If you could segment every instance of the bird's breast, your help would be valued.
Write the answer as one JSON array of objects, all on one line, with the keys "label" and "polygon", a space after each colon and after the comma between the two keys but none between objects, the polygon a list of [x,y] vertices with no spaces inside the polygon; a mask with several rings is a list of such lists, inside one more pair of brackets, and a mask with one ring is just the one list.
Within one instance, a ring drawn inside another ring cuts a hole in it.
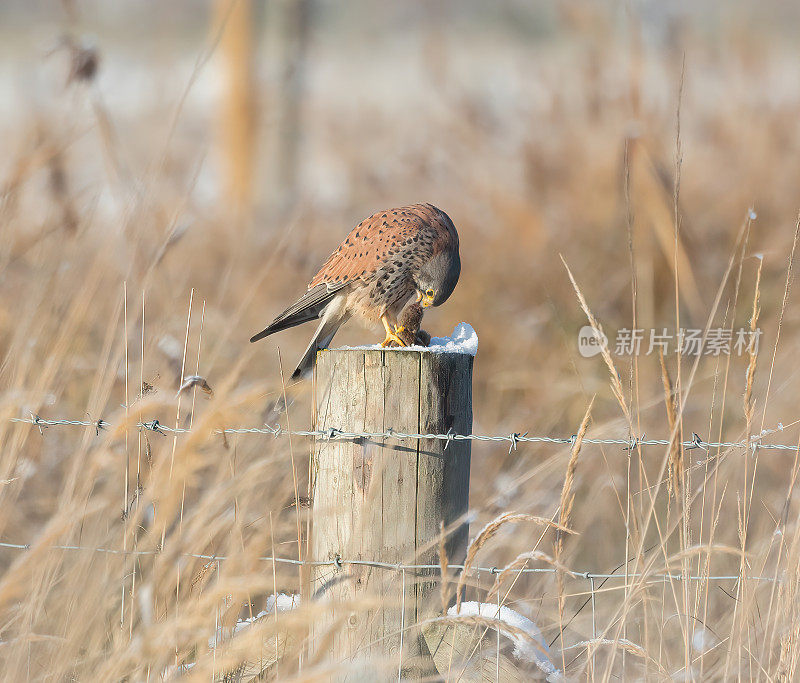
[{"label": "bird's breast", "polygon": [[361,316],[373,321],[378,321],[387,310],[395,311],[401,309],[415,291],[415,286],[412,278],[406,273],[396,270],[388,270],[376,273],[374,277],[355,288],[348,295],[346,305],[349,312],[353,315]]}]

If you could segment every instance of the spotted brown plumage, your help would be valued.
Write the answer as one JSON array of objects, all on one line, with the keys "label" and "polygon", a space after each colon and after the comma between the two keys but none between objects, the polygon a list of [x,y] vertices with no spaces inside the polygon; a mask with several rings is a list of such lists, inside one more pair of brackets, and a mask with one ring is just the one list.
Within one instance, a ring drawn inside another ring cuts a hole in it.
[{"label": "spotted brown plumage", "polygon": [[356,226],[323,265],[311,281],[305,294],[276,318],[268,327],[251,338],[253,342],[280,331],[320,317],[321,321],[292,378],[297,378],[311,370],[318,350],[328,346],[339,327],[354,315],[383,324],[386,334],[384,345],[393,342],[403,346],[408,345],[397,335],[398,315],[414,295],[422,307],[440,305],[448,299],[457,283],[460,273],[459,243],[457,231],[447,214],[430,204],[415,204],[409,206],[377,212]]}]

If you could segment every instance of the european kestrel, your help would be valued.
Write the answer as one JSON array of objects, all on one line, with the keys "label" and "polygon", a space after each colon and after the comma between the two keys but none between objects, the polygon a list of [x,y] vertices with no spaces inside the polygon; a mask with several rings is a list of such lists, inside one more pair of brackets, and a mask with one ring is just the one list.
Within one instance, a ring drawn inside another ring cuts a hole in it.
[{"label": "european kestrel", "polygon": [[267,328],[252,337],[250,341],[254,342],[276,332],[319,318],[321,322],[291,378],[295,379],[308,373],[313,367],[317,351],[328,346],[339,327],[355,314],[374,322],[381,321],[386,331],[385,346],[392,342],[402,346],[407,345],[398,335],[398,315],[413,296],[422,307],[438,306],[447,300],[457,284],[460,273],[459,240],[455,226],[447,214],[430,204],[415,204],[409,206],[377,212],[356,226],[323,265],[311,281],[305,294],[276,318]]}]

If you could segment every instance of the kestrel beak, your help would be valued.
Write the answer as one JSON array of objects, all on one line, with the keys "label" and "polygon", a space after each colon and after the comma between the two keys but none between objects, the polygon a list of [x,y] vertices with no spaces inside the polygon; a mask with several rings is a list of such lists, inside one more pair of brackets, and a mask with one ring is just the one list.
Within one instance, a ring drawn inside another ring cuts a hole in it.
[{"label": "kestrel beak", "polygon": [[430,307],[433,303],[433,297],[429,297],[421,291],[417,289],[416,296],[416,302],[422,304],[420,305],[424,308]]}]

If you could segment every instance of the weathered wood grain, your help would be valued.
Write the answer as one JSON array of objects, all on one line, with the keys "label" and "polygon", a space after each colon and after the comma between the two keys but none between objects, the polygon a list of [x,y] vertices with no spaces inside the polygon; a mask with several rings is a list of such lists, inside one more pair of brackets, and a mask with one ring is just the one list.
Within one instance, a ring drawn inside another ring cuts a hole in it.
[{"label": "weathered wood grain", "polygon": [[[408,564],[438,564],[440,527],[447,529],[446,550],[450,564],[464,561],[468,530],[464,517],[469,503],[470,441],[413,440],[317,439],[312,458],[313,515],[310,550],[312,560],[359,559]],[[387,428],[410,433],[471,433],[472,423],[472,357],[460,354],[370,350],[324,350],[318,355],[315,380],[317,429],[335,428],[348,432],[384,432]],[[435,673],[434,663],[419,629],[408,628],[441,612],[437,571],[394,571],[345,563],[340,567],[316,567],[311,570],[309,594],[321,600],[320,617],[313,626],[311,655],[338,660],[384,661],[396,677],[401,640],[401,625],[406,628],[403,639],[403,665],[408,671]]]}]

